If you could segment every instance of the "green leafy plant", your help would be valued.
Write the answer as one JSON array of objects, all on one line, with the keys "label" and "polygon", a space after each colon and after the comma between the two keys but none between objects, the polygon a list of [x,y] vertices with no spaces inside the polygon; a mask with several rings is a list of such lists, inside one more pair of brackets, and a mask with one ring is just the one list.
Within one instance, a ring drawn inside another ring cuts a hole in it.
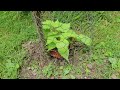
[{"label": "green leafy plant", "polygon": [[63,69],[63,75],[65,76],[70,73],[70,72],[72,69],[73,68],[69,65],[67,66]]},{"label": "green leafy plant", "polygon": [[47,78],[51,78],[49,77],[55,74],[54,68],[55,70],[55,68],[54,64],[53,66],[51,62],[49,65],[43,68],[43,73],[46,77],[47,75]]},{"label": "green leafy plant", "polygon": [[120,69],[120,60],[115,58],[109,57],[109,59],[107,60],[109,60],[111,64],[113,69]]},{"label": "green leafy plant", "polygon": [[82,42],[87,45],[90,46],[91,44],[91,39],[88,37],[82,34],[79,34],[79,35],[74,32],[74,31],[70,29],[70,23],[62,23],[58,21],[58,20],[54,22],[55,21],[47,20],[43,22],[42,21],[43,27],[44,32],[43,30],[45,37],[45,38],[47,42],[46,41],[46,45],[48,49],[48,51],[49,51],[55,48],[57,48],[59,53],[60,53],[62,57],[66,59],[68,61],[69,61],[68,59],[69,55],[69,51],[68,47],[71,41],[72,40],[69,38],[73,38],[77,41]]}]

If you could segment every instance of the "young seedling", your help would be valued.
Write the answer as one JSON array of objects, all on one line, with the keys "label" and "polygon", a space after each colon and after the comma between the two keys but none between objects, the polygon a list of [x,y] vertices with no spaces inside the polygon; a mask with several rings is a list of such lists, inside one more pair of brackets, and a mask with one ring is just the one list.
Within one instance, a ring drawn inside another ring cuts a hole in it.
[{"label": "young seedling", "polygon": [[45,38],[47,42],[46,41],[46,45],[48,49],[48,51],[55,49],[53,48],[57,48],[57,49],[61,56],[69,62],[68,58],[69,56],[69,45],[71,41],[70,37],[71,38],[74,38],[76,41],[81,42],[82,42],[88,46],[92,45],[91,44],[91,42],[92,40],[88,37],[82,34],[76,34],[72,29],[71,31],[70,24],[71,23],[62,23],[58,21],[58,20],[54,22],[55,21],[47,20],[43,22],[42,22]]}]

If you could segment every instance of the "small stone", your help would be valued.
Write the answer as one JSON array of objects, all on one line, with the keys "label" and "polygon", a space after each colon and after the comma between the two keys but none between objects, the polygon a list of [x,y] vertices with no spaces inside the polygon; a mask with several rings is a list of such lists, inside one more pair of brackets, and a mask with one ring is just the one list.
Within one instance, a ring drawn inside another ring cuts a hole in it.
[{"label": "small stone", "polygon": [[37,75],[36,70],[33,71],[33,72],[34,77],[35,76]]},{"label": "small stone", "polygon": [[87,67],[90,69],[92,69],[92,64],[88,64]]},{"label": "small stone", "polygon": [[113,79],[117,79],[117,77],[114,73],[111,77]]},{"label": "small stone", "polygon": [[54,79],[54,75],[53,77],[52,75],[50,79]]},{"label": "small stone", "polygon": [[70,75],[71,79],[75,79],[76,77],[72,75]]},{"label": "small stone", "polygon": [[26,68],[29,70],[32,68],[30,67]]},{"label": "small stone", "polygon": [[38,74],[34,72],[33,75],[36,76]]},{"label": "small stone", "polygon": [[87,79],[87,77],[84,77],[84,79]]}]

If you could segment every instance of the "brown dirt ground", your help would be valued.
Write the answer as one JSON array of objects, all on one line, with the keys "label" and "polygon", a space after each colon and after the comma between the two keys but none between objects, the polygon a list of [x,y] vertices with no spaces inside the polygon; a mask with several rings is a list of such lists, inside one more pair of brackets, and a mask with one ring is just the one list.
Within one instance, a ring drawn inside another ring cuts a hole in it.
[{"label": "brown dirt ground", "polygon": [[[43,63],[45,62],[39,61],[40,57],[39,55],[40,53],[39,45],[40,44],[36,43],[30,41],[25,43],[21,46],[25,49],[26,49],[27,53],[28,51],[28,55],[27,58],[28,56],[27,60],[25,60],[21,68],[20,73],[20,78],[25,78],[36,79],[37,78],[35,73],[33,69],[32,71],[29,67],[32,62],[33,64],[33,61],[36,61],[38,64],[40,68],[39,68],[41,71],[44,66]],[[79,56],[76,52],[74,49],[73,51],[74,47],[73,49],[71,45],[72,50],[71,48],[70,52],[71,56],[69,58],[70,63],[76,65],[78,62],[78,58],[75,58]],[[49,64],[51,62],[52,62],[56,65],[59,66],[67,64],[67,63],[64,59],[60,60],[58,60],[54,58],[49,56],[50,60],[46,63]],[[41,75],[42,77],[40,78],[45,78]]]},{"label": "brown dirt ground", "polygon": [[[54,58],[49,56],[49,60],[46,65],[42,64],[45,62],[39,60],[40,58],[39,54],[40,54],[39,44],[34,42],[30,42],[32,41],[25,43],[21,46],[28,52],[28,55],[26,61],[25,59],[22,66],[20,70],[20,78],[23,79],[46,79],[46,77],[44,76],[42,72],[43,68],[51,62],[53,63],[57,66],[63,66],[67,64],[68,63],[64,60],[58,60]],[[70,49],[70,54],[69,58],[70,64],[72,64],[76,69],[77,67],[82,70],[80,71],[82,72],[81,75],[75,73],[75,70],[74,70],[70,73],[73,73],[76,79],[82,79],[80,78],[84,79],[97,78],[103,78],[97,73],[103,72],[99,70],[99,71],[96,69],[100,68],[105,67],[103,66],[109,64],[107,63],[109,62],[104,63],[104,65],[103,64],[99,65],[97,65],[94,61],[93,63],[89,63],[86,61],[84,60],[88,60],[90,58],[90,54],[92,53],[88,52],[84,52],[82,49],[83,46],[84,48],[84,45],[79,46],[76,44],[71,44],[75,46],[71,46]],[[33,69],[31,66],[35,61],[35,66],[36,64],[38,68],[37,69]],[[88,70],[89,71],[87,75],[86,73],[86,66]],[[50,80],[51,79],[54,79],[55,77],[51,76]],[[62,77],[60,76],[57,77],[59,79]],[[78,59],[80,58],[81,60]],[[81,51],[80,49],[81,47]],[[38,72],[39,70],[39,74]],[[78,54],[79,53],[81,54]]]},{"label": "brown dirt ground", "polygon": [[[21,46],[26,50],[28,54],[27,58],[28,56],[27,60],[24,61],[20,71],[20,78],[33,79],[37,79],[38,78],[36,73],[33,69],[32,71],[30,64],[31,66],[33,62],[38,62],[36,63],[38,66],[40,71],[42,71],[42,69],[45,68],[43,67],[47,65],[51,62],[55,63],[56,65],[60,65],[61,63],[61,65],[65,64],[65,61],[63,60],[58,60],[53,58],[49,56],[50,60],[46,62],[46,65],[44,65],[44,62],[42,61],[40,61],[40,53],[39,44],[38,43],[30,42],[32,41],[25,43]],[[45,78],[44,75],[43,76],[41,72],[40,74],[41,78],[40,76],[41,80],[43,78],[44,79]]]}]

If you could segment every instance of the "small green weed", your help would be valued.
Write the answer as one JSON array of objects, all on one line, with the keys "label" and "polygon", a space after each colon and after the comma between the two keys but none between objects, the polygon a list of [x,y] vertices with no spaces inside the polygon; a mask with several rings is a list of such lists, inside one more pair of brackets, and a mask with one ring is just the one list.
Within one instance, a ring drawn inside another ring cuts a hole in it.
[{"label": "small green weed", "polygon": [[120,60],[116,58],[109,57],[109,59],[107,60],[109,60],[111,64],[113,69],[120,69]]},{"label": "small green weed", "polygon": [[48,77],[46,78],[50,78],[50,76],[54,75],[55,66],[54,65],[53,66],[51,62],[48,66],[44,67],[43,72],[44,75]]}]

